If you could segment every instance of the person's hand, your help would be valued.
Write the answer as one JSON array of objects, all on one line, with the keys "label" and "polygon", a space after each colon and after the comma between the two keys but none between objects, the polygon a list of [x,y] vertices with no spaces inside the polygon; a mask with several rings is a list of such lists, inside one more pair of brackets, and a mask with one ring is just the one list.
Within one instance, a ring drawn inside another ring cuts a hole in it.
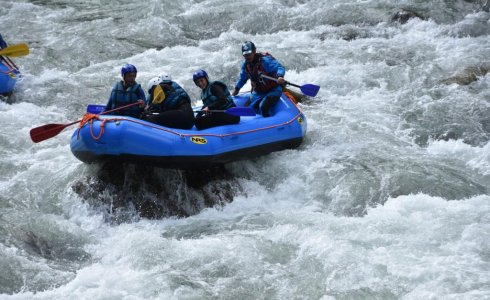
[{"label": "person's hand", "polygon": [[280,85],[284,85],[286,82],[283,77],[278,77],[277,79],[277,83]]},{"label": "person's hand", "polygon": [[145,102],[144,101],[140,99],[140,100],[137,101],[139,108],[143,108],[145,106]]},{"label": "person's hand", "polygon": [[203,110],[202,111],[206,114],[210,114],[209,109],[209,107],[205,107],[201,109]]},{"label": "person's hand", "polygon": [[239,93],[239,89],[237,89],[235,88],[232,94],[234,96],[235,96]]}]

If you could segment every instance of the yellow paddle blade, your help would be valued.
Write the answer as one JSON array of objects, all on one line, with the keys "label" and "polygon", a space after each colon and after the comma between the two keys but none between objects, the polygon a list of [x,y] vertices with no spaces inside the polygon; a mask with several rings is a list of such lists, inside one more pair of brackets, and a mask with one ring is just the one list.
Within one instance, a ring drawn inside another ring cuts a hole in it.
[{"label": "yellow paddle blade", "polygon": [[163,90],[160,85],[157,85],[154,90],[153,95],[154,93],[153,98],[151,102],[153,104],[159,104],[165,100],[166,96]]},{"label": "yellow paddle blade", "polygon": [[29,49],[27,44],[23,43],[22,44],[18,44],[9,46],[1,50],[0,51],[0,55],[5,56],[13,57],[17,57],[24,56],[29,54]]}]

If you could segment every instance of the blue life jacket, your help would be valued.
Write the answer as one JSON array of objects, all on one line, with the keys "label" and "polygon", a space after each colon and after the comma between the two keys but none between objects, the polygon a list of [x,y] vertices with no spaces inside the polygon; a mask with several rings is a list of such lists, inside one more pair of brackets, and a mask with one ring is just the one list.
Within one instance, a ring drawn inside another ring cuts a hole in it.
[{"label": "blue life jacket", "polygon": [[[109,102],[111,106],[106,109],[113,109],[130,104],[137,102],[139,99],[144,100],[144,93],[142,89],[140,84],[134,84],[124,89],[123,81],[119,81],[113,88],[111,94]],[[126,115],[130,116],[139,117],[140,112],[139,107],[135,105],[126,109],[121,110],[116,113],[118,115]],[[143,95],[143,99],[141,99],[141,95]]]},{"label": "blue life jacket", "polygon": [[222,87],[224,95],[227,99],[228,100],[224,106],[219,107],[215,107],[215,109],[225,110],[227,109],[235,106],[232,95],[231,94],[227,86],[223,82],[219,81],[213,81],[215,82],[210,82],[205,89],[201,91],[201,98],[205,107],[210,106],[217,102],[220,99],[213,94],[212,93],[212,86],[216,84]]}]

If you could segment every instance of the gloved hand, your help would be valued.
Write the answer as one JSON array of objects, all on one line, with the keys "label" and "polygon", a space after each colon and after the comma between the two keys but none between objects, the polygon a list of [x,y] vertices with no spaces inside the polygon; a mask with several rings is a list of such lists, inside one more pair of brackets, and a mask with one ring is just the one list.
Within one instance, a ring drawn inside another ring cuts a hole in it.
[{"label": "gloved hand", "polygon": [[232,94],[234,96],[235,96],[239,93],[239,89],[237,89],[235,88]]}]

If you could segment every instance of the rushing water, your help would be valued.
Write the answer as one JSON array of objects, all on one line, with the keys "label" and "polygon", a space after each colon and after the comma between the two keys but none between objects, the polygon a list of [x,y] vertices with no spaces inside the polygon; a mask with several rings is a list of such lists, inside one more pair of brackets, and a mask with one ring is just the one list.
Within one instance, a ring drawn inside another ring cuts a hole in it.
[{"label": "rushing water", "polygon": [[[241,1],[207,0],[159,1],[71,0],[43,1],[0,0],[0,31],[10,44],[28,42],[32,53],[15,60],[25,75],[11,98],[0,103],[0,299],[490,299],[490,74],[490,18],[488,1],[437,0],[433,1],[359,1],[257,0]],[[37,145],[30,142],[29,129],[48,123],[68,123],[81,117],[88,103],[104,103],[123,63],[130,62],[139,68],[137,81],[141,83],[162,72],[168,72],[196,99],[199,93],[190,76],[197,68],[205,68],[213,79],[225,80],[231,88],[239,72],[241,42],[252,39],[260,50],[268,50],[287,67],[286,79],[297,84],[312,83],[322,86],[319,95],[300,104],[308,119],[308,136],[300,148],[275,153],[253,160],[229,164],[223,169],[192,174],[179,171],[131,168],[107,170],[77,162],[69,150],[69,138],[75,126]],[[142,199],[161,205],[157,219],[144,218],[133,204]],[[415,17],[397,22],[391,18],[403,10]],[[110,205],[121,201],[129,204],[110,210]]]}]

